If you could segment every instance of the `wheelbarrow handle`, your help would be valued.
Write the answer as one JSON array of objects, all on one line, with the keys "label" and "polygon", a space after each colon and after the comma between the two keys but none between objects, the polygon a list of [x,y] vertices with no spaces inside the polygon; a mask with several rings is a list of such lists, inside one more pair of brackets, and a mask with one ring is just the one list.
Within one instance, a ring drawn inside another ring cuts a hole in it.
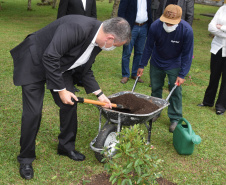
[{"label": "wheelbarrow handle", "polygon": [[133,92],[134,92],[136,85],[140,77],[141,76],[137,76],[137,77],[133,86],[132,91]]},{"label": "wheelbarrow handle", "polygon": [[166,101],[167,103],[169,99],[176,88],[177,88],[178,84],[175,84],[175,85],[170,92],[166,99]]}]

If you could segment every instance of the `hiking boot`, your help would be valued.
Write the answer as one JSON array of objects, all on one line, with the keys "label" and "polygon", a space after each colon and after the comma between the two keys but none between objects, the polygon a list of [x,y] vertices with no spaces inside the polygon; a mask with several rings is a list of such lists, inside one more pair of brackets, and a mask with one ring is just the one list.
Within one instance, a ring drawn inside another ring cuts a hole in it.
[{"label": "hiking boot", "polygon": [[171,122],[171,124],[169,128],[169,132],[173,133],[173,132],[175,129],[178,123],[176,122]]}]

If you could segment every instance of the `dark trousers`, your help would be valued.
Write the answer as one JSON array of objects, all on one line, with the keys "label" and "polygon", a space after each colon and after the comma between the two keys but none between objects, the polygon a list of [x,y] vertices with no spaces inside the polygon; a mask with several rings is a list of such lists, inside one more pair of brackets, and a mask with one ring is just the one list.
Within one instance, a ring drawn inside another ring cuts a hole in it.
[{"label": "dark trousers", "polygon": [[213,106],[215,101],[216,95],[218,88],[220,80],[221,77],[221,83],[219,93],[215,106],[216,110],[219,111],[225,112],[226,108],[226,57],[222,57],[222,50],[219,50],[217,54],[216,55],[212,54],[211,53],[210,72],[210,77],[209,84],[206,90],[203,102],[203,104],[210,106]]},{"label": "dark trousers", "polygon": [[[43,101],[44,97],[45,87],[45,81],[35,83],[31,84],[22,86],[23,110],[22,116],[20,144],[21,148],[18,158],[19,163],[30,163],[34,161],[36,157],[35,152],[35,141],[40,125],[42,114]],[[58,137],[59,141],[58,148],[65,151],[70,151],[75,149],[75,142],[77,130],[77,102],[73,106],[69,105],[63,104],[58,94],[58,92],[54,92],[51,90],[52,95],[55,102],[60,109],[59,113],[60,117],[60,133]],[[64,78],[67,91],[75,92],[74,90],[73,79],[70,71],[63,74]]]},{"label": "dark trousers", "polygon": [[[164,71],[152,65],[150,65],[150,74],[152,91],[151,96],[155,97],[162,98],[162,95],[164,83],[166,75],[167,75],[170,83],[170,89],[172,89],[175,85],[176,80],[178,75],[180,71],[180,68],[173,69]],[[170,122],[178,122],[182,117],[182,87],[180,86],[176,88],[172,94],[169,100],[170,105],[168,107],[168,117],[170,118]]]}]

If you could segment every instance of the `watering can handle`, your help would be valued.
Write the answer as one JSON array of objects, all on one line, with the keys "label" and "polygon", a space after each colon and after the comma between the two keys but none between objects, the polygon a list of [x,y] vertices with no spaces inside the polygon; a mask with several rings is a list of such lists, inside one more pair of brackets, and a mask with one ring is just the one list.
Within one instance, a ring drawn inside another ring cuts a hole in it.
[{"label": "watering can handle", "polygon": [[185,122],[188,127],[189,135],[193,134],[192,133],[192,129],[190,124],[185,118],[181,118],[178,123],[179,124],[177,125],[182,124],[183,120]]}]

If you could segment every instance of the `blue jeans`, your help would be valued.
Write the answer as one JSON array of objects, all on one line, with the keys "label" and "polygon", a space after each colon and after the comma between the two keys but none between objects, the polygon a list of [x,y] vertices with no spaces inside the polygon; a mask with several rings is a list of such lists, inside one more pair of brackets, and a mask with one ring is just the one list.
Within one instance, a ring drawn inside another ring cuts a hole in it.
[{"label": "blue jeans", "polygon": [[130,77],[130,72],[129,66],[130,58],[134,46],[134,53],[132,69],[132,74],[131,76],[137,76],[137,72],[139,65],[143,52],[144,47],[147,35],[148,25],[149,24],[145,24],[141,26],[135,25],[134,26],[132,30],[132,34],[131,43],[130,41],[129,45],[125,45],[123,46],[122,61],[122,76],[125,77]]}]

